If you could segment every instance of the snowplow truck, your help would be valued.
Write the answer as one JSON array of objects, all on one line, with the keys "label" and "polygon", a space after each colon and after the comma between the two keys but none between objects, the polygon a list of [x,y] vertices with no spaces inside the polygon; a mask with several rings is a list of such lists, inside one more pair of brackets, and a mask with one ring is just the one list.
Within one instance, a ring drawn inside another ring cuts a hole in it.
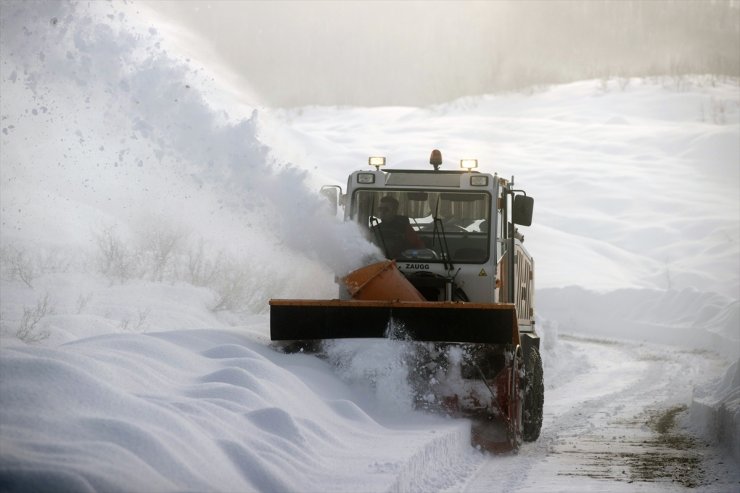
[{"label": "snowplow truck", "polygon": [[493,452],[517,450],[522,441],[535,441],[540,433],[543,409],[543,372],[534,317],[534,260],[524,247],[520,227],[532,224],[533,199],[514,187],[514,181],[477,171],[477,160],[461,160],[459,169],[443,170],[441,152],[433,150],[429,169],[391,169],[385,166],[385,157],[369,157],[370,169],[353,172],[348,179],[346,194],[336,185],[321,188],[338,215],[343,207],[344,220],[356,222],[386,256],[341,278],[337,300],[270,299],[270,330],[273,343],[286,351],[320,351],[323,341],[347,338],[389,338],[408,341],[413,348],[408,361],[409,377],[417,408],[471,420],[471,439],[474,445]]}]

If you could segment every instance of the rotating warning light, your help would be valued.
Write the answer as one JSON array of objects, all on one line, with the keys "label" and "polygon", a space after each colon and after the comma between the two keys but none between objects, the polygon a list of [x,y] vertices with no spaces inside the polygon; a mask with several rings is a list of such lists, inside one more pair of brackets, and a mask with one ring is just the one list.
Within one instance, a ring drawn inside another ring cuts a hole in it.
[{"label": "rotating warning light", "polygon": [[436,172],[442,164],[442,157],[441,153],[438,149],[434,149],[431,153],[430,158],[430,163],[433,167]]}]

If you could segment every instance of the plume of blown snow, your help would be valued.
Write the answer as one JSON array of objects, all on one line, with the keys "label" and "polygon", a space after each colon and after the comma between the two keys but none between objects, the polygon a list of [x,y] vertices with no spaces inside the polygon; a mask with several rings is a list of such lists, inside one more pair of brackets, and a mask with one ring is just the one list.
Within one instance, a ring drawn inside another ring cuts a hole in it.
[{"label": "plume of blown snow", "polygon": [[209,92],[215,91],[202,70],[191,60],[177,58],[165,51],[155,28],[142,25],[125,7],[108,3],[28,2],[4,2],[0,20],[4,67],[2,80],[3,148],[3,235],[32,242],[53,237],[71,243],[89,244],[95,224],[115,222],[130,228],[134,220],[157,210],[204,236],[252,257],[267,258],[287,249],[340,275],[362,264],[364,258],[376,250],[360,233],[359,228],[330,218],[326,201],[308,185],[307,173],[290,164],[277,162],[259,136],[261,114],[253,107],[251,114],[233,115],[209,104]]}]

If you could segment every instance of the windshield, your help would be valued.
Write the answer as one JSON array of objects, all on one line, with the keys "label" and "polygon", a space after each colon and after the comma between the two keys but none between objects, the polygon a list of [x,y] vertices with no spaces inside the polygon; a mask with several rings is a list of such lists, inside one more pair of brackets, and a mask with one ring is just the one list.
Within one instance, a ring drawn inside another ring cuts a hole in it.
[{"label": "windshield", "polygon": [[415,190],[356,190],[352,201],[351,218],[365,229],[370,240],[377,244],[389,259],[404,260],[422,260],[429,262],[484,263],[489,258],[490,195],[485,192],[423,192]]}]

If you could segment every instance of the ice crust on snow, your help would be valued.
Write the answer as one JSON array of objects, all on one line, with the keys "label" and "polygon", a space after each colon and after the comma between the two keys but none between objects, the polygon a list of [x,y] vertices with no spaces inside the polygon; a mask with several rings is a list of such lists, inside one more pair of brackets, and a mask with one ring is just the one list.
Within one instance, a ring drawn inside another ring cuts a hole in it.
[{"label": "ice crust on snow", "polygon": [[[446,164],[474,154],[486,171],[515,176],[535,199],[535,225],[523,232],[537,263],[537,308],[549,392],[591,370],[582,355],[558,340],[558,333],[641,341],[718,352],[730,362],[738,360],[740,334],[738,319],[740,249],[738,82],[695,78],[693,87],[678,89],[664,80],[632,80],[626,88],[590,80],[521,94],[467,98],[429,108],[306,108],[298,110],[217,107],[223,96],[206,68],[168,53],[157,29],[126,4],[4,1],[0,15],[2,58],[0,144],[3,270],[0,311],[0,477],[8,490],[139,491],[225,490],[278,491],[403,491],[455,490],[484,458],[469,446],[469,425],[412,411],[401,342],[383,341],[367,345],[344,341],[330,348],[327,362],[307,355],[283,355],[268,347],[267,299],[274,297],[336,297],[333,275],[345,272],[376,251],[350,226],[331,219],[315,189],[322,183],[344,184],[345,176],[381,150],[391,165],[425,168],[430,148],[442,148]],[[134,274],[128,280],[103,275],[95,259],[101,231],[110,226],[132,252],[151,231],[179,232],[193,244],[204,238],[216,263],[222,254],[240,260],[230,268],[244,276],[225,279],[239,292],[240,309],[217,311],[218,285],[185,281],[186,251],[159,276]],[[696,389],[690,414],[691,426],[738,456],[738,370],[736,363],[711,387]],[[49,305],[31,335],[48,335],[32,345],[18,340],[17,329],[47,294]],[[24,264],[35,270],[28,285],[17,274]]]}]

